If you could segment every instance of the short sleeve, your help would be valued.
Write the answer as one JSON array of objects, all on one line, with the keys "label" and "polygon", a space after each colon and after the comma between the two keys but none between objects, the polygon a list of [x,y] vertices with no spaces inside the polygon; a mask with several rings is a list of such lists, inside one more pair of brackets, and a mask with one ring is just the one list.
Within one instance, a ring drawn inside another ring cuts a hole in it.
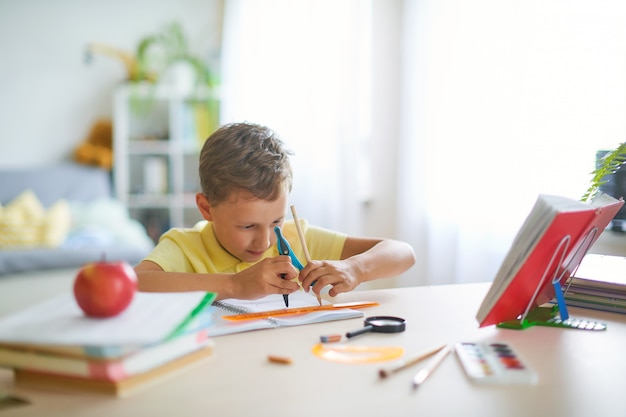
[{"label": "short sleeve", "polygon": [[164,236],[148,256],[144,260],[153,262],[160,266],[165,272],[194,272],[191,263],[183,250],[175,241]]},{"label": "short sleeve", "polygon": [[305,237],[311,258],[314,260],[338,260],[340,259],[347,236],[346,234],[319,227],[308,225],[305,230]]}]

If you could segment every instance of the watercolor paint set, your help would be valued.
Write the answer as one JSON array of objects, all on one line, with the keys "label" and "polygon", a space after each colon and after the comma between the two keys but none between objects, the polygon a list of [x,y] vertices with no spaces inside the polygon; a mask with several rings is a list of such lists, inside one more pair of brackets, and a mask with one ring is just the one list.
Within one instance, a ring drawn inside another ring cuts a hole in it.
[{"label": "watercolor paint set", "polygon": [[510,344],[501,342],[477,343],[466,342],[456,343],[455,350],[458,358],[468,377],[474,382],[479,384],[508,385],[532,385],[537,383],[537,376],[512,348]]}]

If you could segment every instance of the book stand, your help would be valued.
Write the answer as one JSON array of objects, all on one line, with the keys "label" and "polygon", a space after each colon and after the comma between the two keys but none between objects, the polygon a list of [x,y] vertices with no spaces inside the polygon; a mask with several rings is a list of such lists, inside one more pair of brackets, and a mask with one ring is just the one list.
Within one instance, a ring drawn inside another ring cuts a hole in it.
[{"label": "book stand", "polygon": [[[607,326],[603,323],[581,319],[570,318],[561,285],[562,280],[567,271],[572,271],[572,276],[578,268],[583,258],[593,243],[598,232],[597,227],[593,227],[583,238],[582,242],[565,263],[565,259],[571,240],[571,235],[566,235],[561,239],[546,268],[524,312],[518,319],[501,322],[495,326],[502,328],[521,330],[534,326],[541,326],[600,331],[606,330]],[[543,305],[531,309],[551,271],[552,271],[552,285],[555,293],[556,305],[548,306]],[[563,266],[553,268],[556,259],[560,260],[558,264]]]}]

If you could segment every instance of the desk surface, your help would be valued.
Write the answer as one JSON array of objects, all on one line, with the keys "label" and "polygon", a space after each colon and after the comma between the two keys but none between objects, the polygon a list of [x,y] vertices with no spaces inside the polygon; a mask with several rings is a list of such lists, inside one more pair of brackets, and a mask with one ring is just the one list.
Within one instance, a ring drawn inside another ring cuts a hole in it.
[{"label": "desk surface", "polygon": [[[584,317],[607,322],[608,331],[594,332],[538,327],[520,331],[490,327],[479,329],[474,316],[490,284],[466,284],[364,291],[357,291],[337,297],[337,301],[374,300],[381,306],[365,309],[366,315],[396,315],[407,319],[407,332],[395,334],[367,334],[351,340],[353,344],[403,346],[407,356],[436,344],[463,341],[507,341],[526,360],[539,376],[538,385],[509,387],[473,385],[466,377],[455,355],[450,355],[418,391],[412,391],[411,381],[421,364],[381,380],[378,376],[379,368],[392,364],[342,364],[325,361],[313,355],[310,350],[322,334],[343,333],[360,327],[363,321],[356,319],[288,328],[264,330],[215,338],[215,353],[210,359],[125,399],[83,394],[58,393],[13,387],[11,371],[0,369],[0,392],[11,392],[32,401],[31,405],[2,411],[2,416],[152,416],[168,415],[267,416],[319,416],[345,414],[356,416],[552,416],[622,416],[626,414],[623,392],[626,388],[626,360],[623,353],[626,346],[626,315],[571,308],[570,314],[575,317]],[[0,278],[0,316],[55,294],[70,290],[74,272],[66,271],[43,278],[36,275],[13,278]],[[276,365],[266,361],[269,354],[286,356],[294,360],[291,365]]]}]

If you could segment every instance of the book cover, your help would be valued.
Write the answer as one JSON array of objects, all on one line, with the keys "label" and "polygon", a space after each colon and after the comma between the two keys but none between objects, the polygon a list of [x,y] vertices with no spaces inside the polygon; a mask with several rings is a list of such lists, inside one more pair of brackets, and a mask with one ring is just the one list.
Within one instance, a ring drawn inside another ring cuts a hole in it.
[{"label": "book cover", "polygon": [[626,310],[626,299],[622,298],[616,298],[603,296],[599,296],[587,294],[573,293],[568,293],[564,295],[566,303],[573,302],[571,301],[577,302],[580,306],[580,304],[584,303],[590,306],[597,305],[606,305],[614,307],[618,307]]},{"label": "book cover", "polygon": [[100,346],[78,345],[62,345],[52,344],[0,342],[0,349],[24,350],[46,354],[72,358],[90,358],[96,360],[113,360],[131,354],[151,345],[117,345],[108,346],[104,345]]},{"label": "book cover", "polygon": [[191,333],[144,348],[115,360],[99,360],[91,358],[81,358],[62,356],[26,349],[0,347],[0,367],[33,371],[51,374],[78,377],[95,380],[118,381],[143,373],[197,350],[213,346],[213,341],[209,338],[206,329],[198,332]]},{"label": "book cover", "polygon": [[[235,314],[278,310],[284,307],[284,301],[281,295],[270,295],[257,300],[244,300],[226,299],[215,302],[210,310],[212,325],[207,328],[209,336],[217,336],[248,331],[281,327],[302,325],[337,320],[360,318],[364,316],[363,312],[352,309],[330,310],[319,311],[302,314],[236,322],[225,320],[223,316]],[[298,291],[289,295],[289,302],[290,308],[314,306],[318,304],[317,298],[310,292]],[[329,304],[326,300],[322,303]]]},{"label": "book cover", "polygon": [[217,294],[200,292],[162,293],[151,293],[137,292],[130,306],[118,316],[105,319],[98,319],[85,316],[76,303],[72,293],[63,294],[0,319],[0,344],[24,344],[80,347],[83,351],[92,353],[99,349],[104,356],[108,348],[111,352],[130,350],[137,346],[145,346],[161,342],[175,335],[201,328],[204,324],[197,322],[203,311],[210,307]]},{"label": "book cover", "polygon": [[620,290],[606,289],[593,287],[573,285],[569,284],[569,280],[566,284],[567,291],[563,294],[567,297],[568,295],[575,294],[588,295],[606,298],[612,298],[626,300],[626,292],[624,289]]},{"label": "book cover", "polygon": [[137,374],[121,380],[114,381],[90,379],[70,376],[57,375],[21,369],[14,370],[15,385],[19,386],[41,388],[57,391],[82,392],[87,392],[96,394],[113,395],[120,397],[125,397],[135,393],[163,380],[172,377],[194,365],[210,357],[213,352],[212,346],[207,346],[163,364],[146,372]]},{"label": "book cover", "polygon": [[607,303],[591,303],[586,301],[570,300],[565,299],[568,306],[575,307],[590,309],[615,313],[626,314],[626,308],[621,306],[614,305]]},{"label": "book cover", "polygon": [[624,203],[605,194],[601,194],[589,204],[564,197],[548,195],[540,195],[518,233],[476,315],[480,327],[517,319],[531,308],[549,301],[554,297],[553,280],[557,280],[563,283],[568,277],[568,273],[574,270],[588,249],[599,236]]}]

